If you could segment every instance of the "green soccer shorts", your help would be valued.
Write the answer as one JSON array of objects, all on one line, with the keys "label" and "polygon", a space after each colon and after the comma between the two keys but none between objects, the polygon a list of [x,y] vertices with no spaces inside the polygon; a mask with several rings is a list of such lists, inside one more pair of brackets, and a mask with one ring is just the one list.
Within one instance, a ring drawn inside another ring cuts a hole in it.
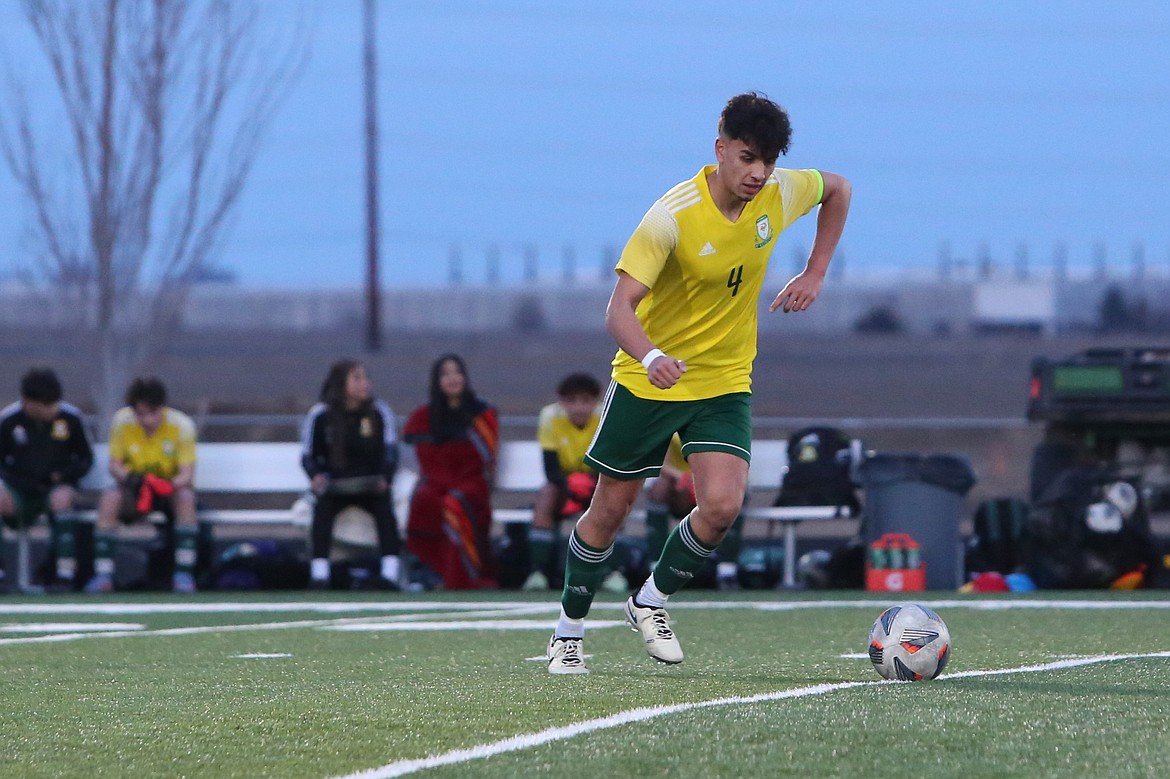
[{"label": "green soccer shorts", "polygon": [[679,432],[684,458],[695,452],[717,451],[730,453],[751,463],[751,394],[746,392],[728,394],[706,399],[686,401],[663,401],[638,398],[622,385],[611,382],[603,402],[599,427],[584,460],[596,470],[613,478],[623,480],[642,479],[659,475],[672,435]]}]

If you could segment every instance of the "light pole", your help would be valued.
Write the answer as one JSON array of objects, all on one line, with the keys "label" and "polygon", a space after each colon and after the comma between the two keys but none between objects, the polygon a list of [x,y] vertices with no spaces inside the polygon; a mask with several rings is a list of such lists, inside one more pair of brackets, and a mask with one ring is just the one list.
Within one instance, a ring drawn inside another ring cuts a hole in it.
[{"label": "light pole", "polygon": [[378,136],[376,82],[376,33],[375,0],[363,0],[363,54],[365,126],[366,220],[366,347],[369,352],[379,352],[382,346],[379,259]]}]

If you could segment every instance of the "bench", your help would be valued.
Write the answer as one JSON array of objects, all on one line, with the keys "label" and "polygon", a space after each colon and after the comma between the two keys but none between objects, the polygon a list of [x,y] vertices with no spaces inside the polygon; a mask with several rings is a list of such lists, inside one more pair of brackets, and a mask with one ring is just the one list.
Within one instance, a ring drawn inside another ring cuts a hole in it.
[{"label": "bench", "polygon": [[[200,508],[200,524],[209,529],[221,525],[288,525],[306,527],[310,524],[310,509],[300,498],[308,489],[310,482],[300,466],[301,446],[300,442],[256,442],[206,443],[198,443],[195,488],[200,495],[219,494],[246,495],[286,495],[289,501],[288,508]],[[499,454],[494,495],[497,502],[506,497],[532,496],[544,485],[543,456],[537,441],[504,441]],[[831,506],[794,507],[746,506],[745,519],[784,525],[783,587],[795,586],[796,527],[802,522],[848,517]],[[753,458],[749,476],[749,490],[775,495],[788,460],[785,440],[761,440],[753,442]],[[95,465],[80,484],[82,492],[98,493],[113,482],[107,470],[108,446],[103,443],[94,445]],[[405,522],[416,474],[402,467],[393,484],[398,521]],[[495,507],[492,520],[503,524],[531,522],[531,508]],[[23,588],[28,586],[28,560],[27,533],[18,533],[18,584]],[[77,520],[93,522],[96,518],[96,509],[76,511]],[[635,508],[630,519],[644,521],[645,509]]]},{"label": "bench", "polygon": [[[298,442],[242,442],[238,443],[201,443],[197,444],[196,492],[204,495],[214,493],[263,495],[270,494],[288,495],[288,508],[201,508],[199,515],[201,525],[209,530],[216,525],[309,525],[309,514],[295,502],[308,488],[310,482],[300,466],[301,446]],[[82,495],[99,493],[113,483],[108,470],[108,446],[104,443],[94,444],[94,465],[78,486]],[[17,533],[17,586],[22,591],[36,591],[29,583],[30,568],[27,530]],[[96,508],[77,510],[74,515],[79,522],[96,522]]]},{"label": "bench", "polygon": [[[782,587],[795,588],[795,571],[796,529],[800,522],[849,518],[848,509],[831,506],[781,507],[747,505],[743,511],[745,519],[769,522],[769,532],[776,522],[784,527],[784,558]],[[495,496],[510,493],[533,494],[544,485],[543,454],[537,441],[509,441],[501,447],[496,477]],[[749,492],[776,494],[787,466],[787,442],[783,440],[758,440],[752,442],[752,460],[749,472]],[[532,508],[494,508],[492,520],[505,524],[531,522]],[[629,515],[634,521],[645,520],[645,510],[637,507]],[[854,462],[860,459],[860,442],[854,441]]]}]

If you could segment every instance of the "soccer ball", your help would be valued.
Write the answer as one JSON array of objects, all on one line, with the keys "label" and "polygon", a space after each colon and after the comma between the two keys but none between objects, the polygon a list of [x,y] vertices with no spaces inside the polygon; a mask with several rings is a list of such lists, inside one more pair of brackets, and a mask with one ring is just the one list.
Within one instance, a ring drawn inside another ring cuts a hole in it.
[{"label": "soccer ball", "polygon": [[950,653],[950,635],[947,626],[935,612],[920,604],[908,603],[889,607],[875,621],[870,632],[868,654],[877,672],[885,679],[908,681],[930,680],[938,676],[946,666]]}]

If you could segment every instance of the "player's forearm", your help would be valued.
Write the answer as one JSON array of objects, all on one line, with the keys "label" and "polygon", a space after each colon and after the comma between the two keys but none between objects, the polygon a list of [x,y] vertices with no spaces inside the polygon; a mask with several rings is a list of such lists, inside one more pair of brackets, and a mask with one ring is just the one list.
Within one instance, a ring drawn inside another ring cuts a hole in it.
[{"label": "player's forearm", "polygon": [[641,323],[637,318],[632,309],[620,310],[607,312],[606,323],[607,330],[621,349],[631,356],[640,361],[646,354],[656,347],[647,336]]},{"label": "player's forearm", "polygon": [[190,465],[182,466],[171,481],[175,488],[193,486],[194,476],[194,467]]},{"label": "player's forearm", "polygon": [[816,234],[807,265],[807,271],[824,276],[842,235],[847,217],[851,199],[851,186],[847,179],[835,174],[824,173],[826,190],[818,212]]}]

